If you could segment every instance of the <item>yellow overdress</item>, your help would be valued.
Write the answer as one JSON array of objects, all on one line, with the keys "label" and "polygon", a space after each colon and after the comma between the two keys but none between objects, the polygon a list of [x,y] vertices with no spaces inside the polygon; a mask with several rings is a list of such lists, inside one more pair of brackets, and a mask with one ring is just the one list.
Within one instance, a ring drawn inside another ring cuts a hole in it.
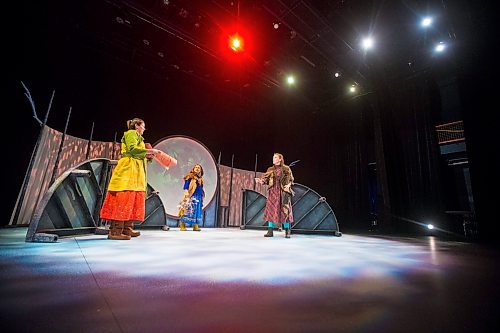
[{"label": "yellow overdress", "polygon": [[114,170],[108,187],[108,191],[146,191],[147,184],[146,159],[147,150],[145,147],[144,138],[135,130],[129,130],[125,132],[121,142],[121,152],[122,156],[118,162]]}]

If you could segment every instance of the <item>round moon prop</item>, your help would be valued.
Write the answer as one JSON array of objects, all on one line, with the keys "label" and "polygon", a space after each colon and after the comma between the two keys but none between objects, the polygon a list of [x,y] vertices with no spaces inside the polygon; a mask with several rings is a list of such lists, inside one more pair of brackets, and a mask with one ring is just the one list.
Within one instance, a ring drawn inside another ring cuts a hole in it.
[{"label": "round moon prop", "polygon": [[154,148],[158,149],[164,152],[167,156],[178,163],[171,163],[166,167],[156,159],[148,164],[147,176],[148,182],[158,192],[164,206],[167,215],[171,217],[177,217],[180,202],[183,194],[184,176],[189,173],[196,164],[200,164],[204,172],[203,178],[205,195],[203,203],[203,208],[207,207],[214,198],[216,193],[218,180],[218,169],[214,157],[206,147],[195,139],[183,136],[171,136],[163,139],[154,144]]}]

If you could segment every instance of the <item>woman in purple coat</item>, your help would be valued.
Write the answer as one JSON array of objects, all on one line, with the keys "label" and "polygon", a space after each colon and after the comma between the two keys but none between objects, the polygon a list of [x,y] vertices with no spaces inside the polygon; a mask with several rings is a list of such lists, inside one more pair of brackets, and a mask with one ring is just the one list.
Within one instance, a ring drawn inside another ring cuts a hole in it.
[{"label": "woman in purple coat", "polygon": [[276,222],[280,228],[282,225],[285,232],[285,237],[290,239],[291,231],[291,224],[293,221],[292,204],[291,199],[294,193],[291,187],[293,183],[294,178],[290,167],[284,164],[284,158],[282,154],[278,153],[274,153],[273,158],[273,166],[269,167],[262,177],[254,179],[259,184],[268,185],[266,205],[264,215],[264,220],[268,222],[268,230],[264,237],[273,237],[273,229]]}]

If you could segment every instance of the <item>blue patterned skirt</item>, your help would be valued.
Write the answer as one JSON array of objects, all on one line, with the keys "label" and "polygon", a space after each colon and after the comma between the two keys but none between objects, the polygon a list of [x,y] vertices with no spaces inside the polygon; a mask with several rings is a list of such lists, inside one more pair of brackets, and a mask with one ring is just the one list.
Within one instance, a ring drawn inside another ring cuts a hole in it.
[{"label": "blue patterned skirt", "polygon": [[185,214],[181,217],[180,218],[181,221],[189,225],[197,224],[200,225],[202,224],[203,214],[203,205],[202,196],[194,195],[191,198],[191,203],[187,209],[186,210]]}]

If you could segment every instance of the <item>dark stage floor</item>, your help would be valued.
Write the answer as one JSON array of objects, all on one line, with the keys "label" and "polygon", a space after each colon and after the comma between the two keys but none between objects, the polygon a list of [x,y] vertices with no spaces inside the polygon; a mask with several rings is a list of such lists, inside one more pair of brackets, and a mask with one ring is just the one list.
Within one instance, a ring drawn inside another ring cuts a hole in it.
[{"label": "dark stage floor", "polygon": [[60,239],[56,244],[24,243],[26,228],[0,228],[0,332],[290,332],[495,332],[499,329],[497,304],[500,293],[499,251],[480,244],[440,240],[434,237],[410,238],[382,237],[346,234],[341,237],[306,235],[293,235],[286,240],[281,232],[271,239],[264,238],[262,231],[231,229],[205,229],[200,232],[181,232],[175,228],[169,231],[143,231],[143,235],[128,241],[112,241],[97,235]]}]

